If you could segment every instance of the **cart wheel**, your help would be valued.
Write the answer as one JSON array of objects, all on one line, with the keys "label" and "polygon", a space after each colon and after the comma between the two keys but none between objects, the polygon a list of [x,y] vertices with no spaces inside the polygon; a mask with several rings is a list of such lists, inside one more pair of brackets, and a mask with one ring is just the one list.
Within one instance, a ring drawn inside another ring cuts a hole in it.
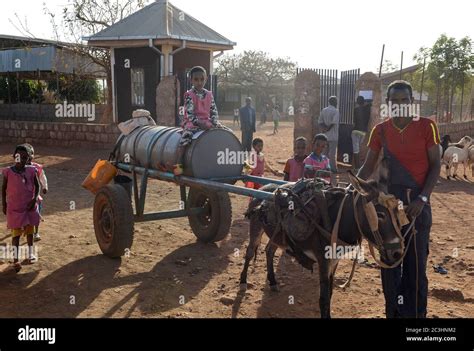
[{"label": "cart wheel", "polygon": [[228,235],[232,221],[232,208],[230,199],[228,193],[222,192],[216,192],[191,188],[189,192],[188,203],[189,208],[203,208],[207,211],[201,214],[193,215],[189,215],[189,222],[192,229],[198,240],[206,243],[222,241]]},{"label": "cart wheel", "polygon": [[121,185],[107,185],[98,192],[95,198],[93,214],[95,234],[99,246],[103,254],[111,258],[117,258],[123,256],[126,249],[130,249],[133,243],[134,227],[134,219],[131,201],[127,192]]}]

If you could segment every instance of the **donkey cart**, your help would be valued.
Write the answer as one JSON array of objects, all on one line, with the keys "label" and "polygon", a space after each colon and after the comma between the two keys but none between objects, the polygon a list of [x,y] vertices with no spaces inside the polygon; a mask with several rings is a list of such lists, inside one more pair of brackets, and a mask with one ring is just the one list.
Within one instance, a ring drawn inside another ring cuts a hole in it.
[{"label": "donkey cart", "polygon": [[[101,251],[108,257],[115,258],[123,256],[132,246],[134,235],[134,223],[188,217],[190,227],[199,241],[208,243],[221,241],[228,235],[232,221],[232,209],[229,193],[265,200],[274,197],[272,193],[236,186],[237,181],[258,183],[264,185],[268,184],[285,185],[284,181],[242,175],[244,161],[241,143],[232,132],[224,129],[216,129],[197,134],[192,143],[186,150],[184,160],[184,174],[176,177],[172,172],[172,166],[177,163],[176,155],[181,135],[178,128],[147,126],[136,129],[128,135],[121,135],[109,160],[120,173],[113,183],[100,188],[96,194],[93,212],[95,234]],[[145,213],[145,201],[150,178],[173,183],[180,187],[180,198],[179,209],[163,212]]]}]

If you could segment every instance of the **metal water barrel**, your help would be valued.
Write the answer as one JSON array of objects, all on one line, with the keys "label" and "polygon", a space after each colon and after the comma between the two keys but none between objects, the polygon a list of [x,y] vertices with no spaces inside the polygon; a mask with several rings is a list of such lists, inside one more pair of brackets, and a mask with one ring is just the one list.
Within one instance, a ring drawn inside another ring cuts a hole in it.
[{"label": "metal water barrel", "polygon": [[[230,177],[242,175],[243,163],[241,156],[230,158],[228,156],[242,155],[243,148],[239,140],[231,131],[224,129],[214,129],[198,133],[190,146],[186,147],[184,159],[184,175],[197,178],[207,179],[219,177]],[[130,164],[150,169],[172,172],[174,165],[178,163],[177,152],[181,137],[180,128],[157,126],[145,126],[136,129],[127,136],[121,135],[117,142],[117,149],[115,156],[115,161],[126,163],[128,158]],[[223,154],[225,158],[223,163]]]}]

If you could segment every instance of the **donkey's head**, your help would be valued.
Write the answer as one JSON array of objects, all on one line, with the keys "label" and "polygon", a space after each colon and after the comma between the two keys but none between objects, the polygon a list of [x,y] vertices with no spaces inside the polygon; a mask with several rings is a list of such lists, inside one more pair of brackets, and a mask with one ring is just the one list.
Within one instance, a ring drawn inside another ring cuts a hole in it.
[{"label": "donkey's head", "polygon": [[386,265],[392,265],[400,259],[403,253],[404,247],[403,241],[401,235],[401,227],[407,224],[406,215],[405,217],[403,207],[399,207],[399,202],[396,198],[381,191],[379,184],[374,180],[365,181],[349,172],[350,182],[355,189],[354,198],[354,215],[359,228],[360,234],[364,237],[375,247],[379,250],[381,259]]}]

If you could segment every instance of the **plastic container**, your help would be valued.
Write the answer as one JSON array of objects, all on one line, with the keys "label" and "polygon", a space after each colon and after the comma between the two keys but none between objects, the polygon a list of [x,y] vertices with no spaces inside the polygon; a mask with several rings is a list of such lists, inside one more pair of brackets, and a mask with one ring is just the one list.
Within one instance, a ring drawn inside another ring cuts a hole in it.
[{"label": "plastic container", "polygon": [[93,168],[82,184],[83,187],[88,190],[95,194],[103,187],[107,185],[118,173],[117,168],[109,162],[104,160],[98,160]]}]

